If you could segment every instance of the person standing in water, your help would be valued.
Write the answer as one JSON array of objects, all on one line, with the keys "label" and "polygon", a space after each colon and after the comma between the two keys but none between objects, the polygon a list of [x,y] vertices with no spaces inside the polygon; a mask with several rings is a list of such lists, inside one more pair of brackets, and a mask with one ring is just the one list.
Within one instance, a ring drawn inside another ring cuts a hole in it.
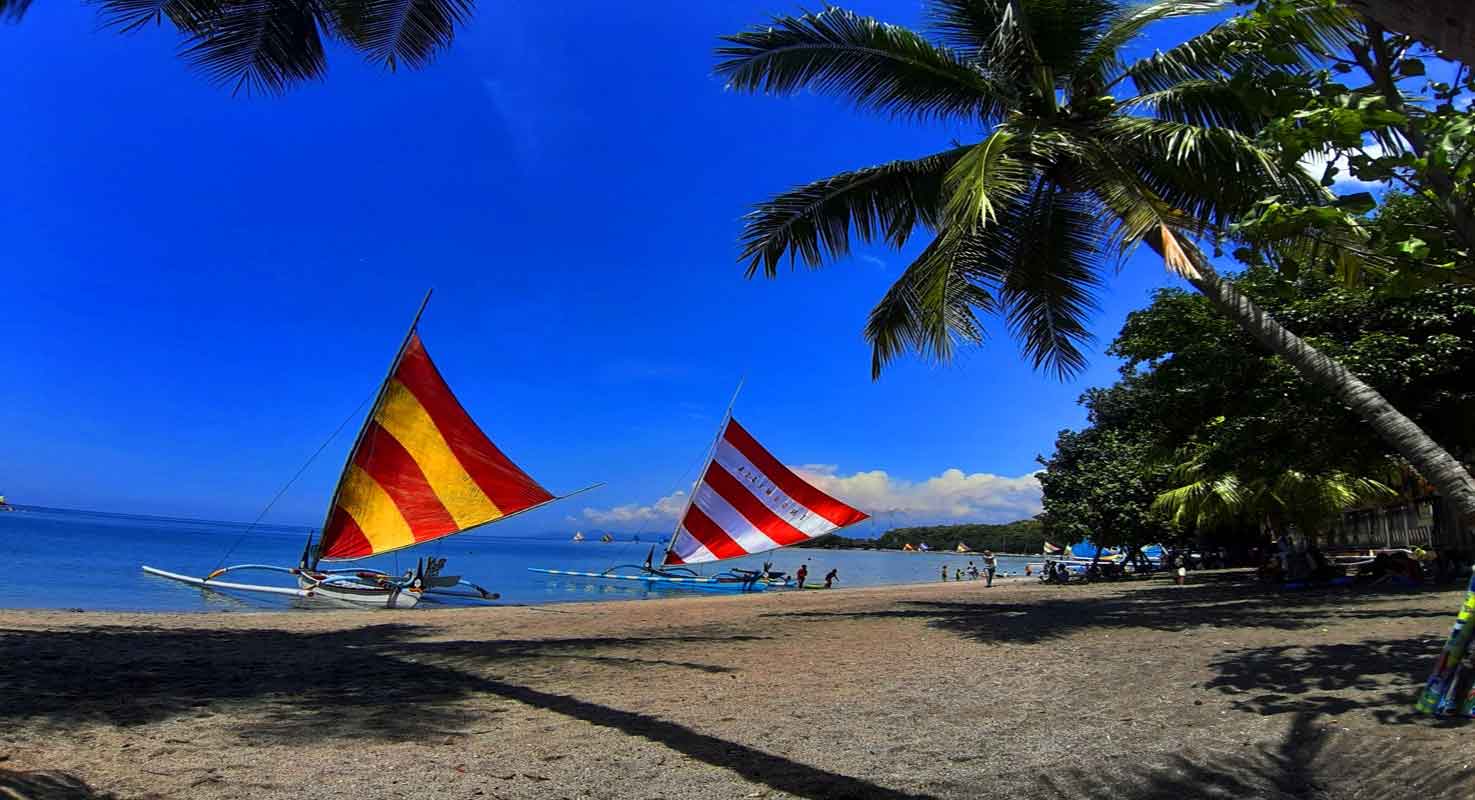
[{"label": "person standing in water", "polygon": [[948,569],[946,564],[943,564],[941,568],[941,581],[948,581]]},{"label": "person standing in water", "polygon": [[832,588],[832,583],[838,579],[838,568],[829,571],[825,576],[824,581],[824,585],[826,589]]},{"label": "person standing in water", "polygon": [[986,576],[986,586],[991,588],[997,569],[997,559],[991,550],[985,550],[983,559]]},{"label": "person standing in water", "polygon": [[801,565],[796,573],[797,585],[798,588],[803,589],[808,574],[807,565],[801,564]]}]

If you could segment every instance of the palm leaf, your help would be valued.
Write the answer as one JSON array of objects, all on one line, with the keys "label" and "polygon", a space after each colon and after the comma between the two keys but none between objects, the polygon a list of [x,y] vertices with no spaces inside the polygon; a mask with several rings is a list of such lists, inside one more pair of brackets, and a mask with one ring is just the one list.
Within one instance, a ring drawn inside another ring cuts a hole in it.
[{"label": "palm leaf", "polygon": [[207,17],[192,23],[193,31],[183,53],[186,61],[203,72],[212,83],[231,88],[233,93],[281,93],[292,84],[321,77],[327,68],[316,7],[305,0],[230,0]]},{"label": "palm leaf", "polygon": [[1235,0],[1157,0],[1143,4],[1121,7],[1107,20],[1100,34],[1076,63],[1073,76],[1075,84],[1104,86],[1113,78],[1121,73],[1120,51],[1138,37],[1153,23],[1175,17],[1217,12],[1235,6]]},{"label": "palm leaf", "polygon": [[99,13],[105,27],[115,28],[125,33],[131,33],[149,25],[160,24],[166,17],[182,30],[189,33],[203,33],[208,29],[211,20],[222,11],[222,0],[99,0]]},{"label": "palm leaf", "polygon": [[1246,104],[1240,91],[1223,79],[1195,79],[1180,82],[1166,89],[1134,96],[1121,101],[1121,108],[1128,111],[1145,110],[1162,120],[1207,128],[1222,128],[1248,135],[1258,132],[1269,120],[1268,116],[1252,109]]},{"label": "palm leaf", "polygon": [[817,13],[773,18],[772,24],[722,38],[727,44],[716,51],[721,60],[716,69],[732,89],[788,95],[807,88],[852,99],[857,105],[895,115],[928,118],[999,119],[1009,100],[993,80],[949,51],[936,46],[914,32],[841,9],[833,8]]},{"label": "palm leaf", "polygon": [[934,229],[940,227],[944,181],[949,169],[962,158],[969,148],[956,148],[919,159],[899,161],[841,174],[792,189],[761,204],[745,217],[740,259],[747,262],[749,278],[761,268],[767,276],[774,277],[783,258],[800,259],[812,268],[850,252],[852,229],[863,243],[883,238],[897,248],[906,242],[917,224]]},{"label": "palm leaf", "polygon": [[371,62],[381,63],[391,70],[402,64],[415,69],[428,65],[440,51],[452,43],[458,27],[464,25],[474,10],[474,0],[339,0],[334,4],[337,31],[342,37],[366,55]]},{"label": "palm leaf", "polygon": [[[1311,67],[1356,38],[1355,17],[1345,9],[1317,0],[1304,0],[1298,14],[1278,21],[1279,29],[1274,33],[1264,28],[1248,27],[1236,20],[1226,21],[1166,51],[1159,51],[1128,66],[1121,77],[1130,77],[1139,93],[1164,90],[1181,81],[1225,77],[1239,73],[1262,74],[1269,71]],[[1291,63],[1273,63],[1266,59],[1266,48],[1273,46],[1272,35],[1287,40],[1289,44],[1278,49],[1281,56],[1290,56]]]},{"label": "palm leaf", "polygon": [[1111,162],[1128,167],[1166,208],[1215,226],[1225,224],[1264,197],[1277,194],[1298,200],[1319,201],[1327,194],[1317,182],[1298,168],[1284,169],[1276,157],[1245,135],[1225,128],[1209,128],[1182,122],[1117,115],[1100,123],[1095,140],[1103,150],[1111,151]]},{"label": "palm leaf", "polygon": [[951,360],[958,344],[982,344],[985,335],[976,313],[995,310],[995,300],[988,290],[971,279],[979,258],[969,234],[945,229],[904,272],[870,313],[864,335],[872,347],[872,378],[878,378],[886,365],[904,353],[912,352],[939,363]]},{"label": "palm leaf", "polygon": [[0,21],[6,21],[17,22],[24,16],[32,3],[32,0],[0,0]]},{"label": "palm leaf", "polygon": [[1080,347],[1092,341],[1087,322],[1098,306],[1093,294],[1102,285],[1100,264],[1102,252],[1096,232],[1100,215],[1086,197],[1062,190],[1052,183],[1040,181],[1029,203],[1013,207],[1019,212],[1007,227],[991,229],[984,238],[1003,244],[994,257],[999,261],[1010,257],[999,298],[1011,330],[1036,369],[1044,369],[1063,379],[1079,373],[1088,363]]},{"label": "palm leaf", "polygon": [[949,225],[964,230],[988,226],[998,221],[1001,209],[1029,187],[1030,167],[1018,158],[1015,135],[1001,127],[981,142],[967,149],[965,154],[951,167],[946,176],[947,203],[946,210]]}]

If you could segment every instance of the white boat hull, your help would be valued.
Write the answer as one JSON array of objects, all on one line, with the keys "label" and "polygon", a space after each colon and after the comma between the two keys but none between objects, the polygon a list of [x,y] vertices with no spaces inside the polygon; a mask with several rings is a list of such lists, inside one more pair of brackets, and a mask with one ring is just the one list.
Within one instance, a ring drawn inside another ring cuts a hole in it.
[{"label": "white boat hull", "polygon": [[389,588],[350,585],[343,583],[321,583],[299,576],[297,588],[240,583],[194,577],[159,569],[145,565],[141,568],[148,574],[215,591],[235,591],[295,597],[307,600],[318,600],[369,608],[412,608],[420,601],[420,592],[393,587]]}]

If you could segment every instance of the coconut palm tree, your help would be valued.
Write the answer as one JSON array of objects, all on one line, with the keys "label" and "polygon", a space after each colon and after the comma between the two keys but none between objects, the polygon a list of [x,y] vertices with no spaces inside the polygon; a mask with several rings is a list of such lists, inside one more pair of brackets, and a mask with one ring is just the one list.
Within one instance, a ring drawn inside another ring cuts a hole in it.
[{"label": "coconut palm tree", "polygon": [[1242,85],[1282,68],[1257,54],[1271,52],[1312,62],[1342,39],[1350,18],[1311,0],[1303,13],[1282,20],[1301,50],[1260,49],[1253,37],[1271,36],[1224,21],[1188,41],[1127,64],[1122,51],[1157,20],[1232,8],[1232,0],[1160,0],[1132,6],[1117,0],[928,0],[926,35],[841,9],[773,18],[769,23],[723,39],[717,70],[735,91],[787,94],[808,90],[845,97],[859,107],[893,117],[975,126],[980,138],[920,158],[887,162],[803,184],[759,204],[747,217],[740,243],[749,274],[775,276],[784,260],[816,268],[849,254],[853,239],[900,247],[922,230],[933,239],[871,311],[865,334],[873,349],[873,376],[904,351],[946,361],[960,345],[983,342],[980,314],[1001,314],[1035,365],[1065,376],[1082,369],[1088,314],[1109,263],[1144,241],[1176,272],[1267,348],[1359,413],[1386,442],[1446,495],[1463,514],[1475,518],[1475,483],[1462,465],[1362,380],[1297,337],[1222,279],[1196,244],[1270,193],[1311,203],[1330,199],[1298,167],[1283,165],[1252,138],[1267,121],[1242,102]]},{"label": "coconut palm tree", "polygon": [[[323,77],[327,69],[325,41],[338,41],[388,69],[424,67],[453,40],[457,28],[469,18],[474,8],[474,0],[97,0],[104,25],[128,33],[167,20],[182,36],[181,56],[214,83],[230,88],[233,93],[280,93],[298,83]],[[19,21],[33,0],[0,0],[0,21]]]},{"label": "coconut palm tree", "polygon": [[1213,469],[1207,448],[1191,445],[1185,461],[1174,468],[1173,477],[1179,485],[1160,494],[1151,507],[1181,526],[1207,530],[1247,522],[1266,525],[1278,536],[1292,527],[1313,539],[1347,509],[1363,504],[1396,500],[1400,494],[1390,485],[1400,478],[1396,467],[1387,464],[1386,476],[1364,476],[1337,470],[1315,473],[1288,469],[1271,474],[1248,476]]}]

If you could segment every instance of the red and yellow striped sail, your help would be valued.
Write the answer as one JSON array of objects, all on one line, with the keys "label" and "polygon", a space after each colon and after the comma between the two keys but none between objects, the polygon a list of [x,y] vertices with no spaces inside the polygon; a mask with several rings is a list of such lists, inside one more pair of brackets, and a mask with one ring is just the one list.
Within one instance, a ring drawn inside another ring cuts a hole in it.
[{"label": "red and yellow striped sail", "polygon": [[552,495],[518,467],[491,442],[462,407],[426,353],[418,333],[413,333],[385,386],[342,475],[320,544],[318,557],[329,560],[361,558],[435,540],[551,500]]}]

